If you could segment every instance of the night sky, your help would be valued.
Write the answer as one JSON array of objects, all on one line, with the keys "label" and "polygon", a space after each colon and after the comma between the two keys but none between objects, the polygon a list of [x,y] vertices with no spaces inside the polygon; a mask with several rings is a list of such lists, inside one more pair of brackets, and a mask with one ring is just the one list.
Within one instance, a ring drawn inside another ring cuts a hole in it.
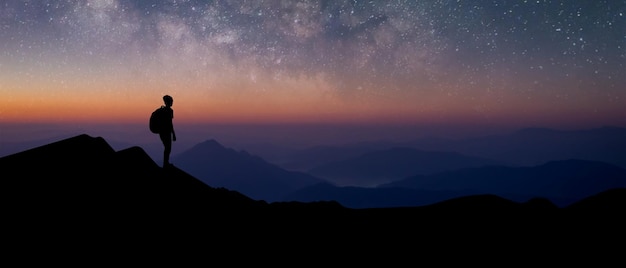
[{"label": "night sky", "polygon": [[626,124],[626,1],[570,0],[498,1],[441,0],[435,1],[211,1],[178,0],[142,1],[138,0],[36,1],[3,0],[0,5],[0,123],[51,123],[112,122],[145,123],[150,112],[160,104],[165,93],[174,96],[175,123],[258,123],[461,124],[561,127],[595,127]]}]

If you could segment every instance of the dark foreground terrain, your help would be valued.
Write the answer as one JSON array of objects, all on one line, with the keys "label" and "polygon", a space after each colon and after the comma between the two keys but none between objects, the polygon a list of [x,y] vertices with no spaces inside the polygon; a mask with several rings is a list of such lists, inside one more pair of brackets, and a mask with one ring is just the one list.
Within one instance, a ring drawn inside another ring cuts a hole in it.
[{"label": "dark foreground terrain", "polygon": [[0,158],[3,204],[3,240],[6,256],[20,260],[22,265],[37,262],[73,264],[132,264],[127,261],[120,263],[121,259],[135,260],[134,264],[145,264],[175,259],[176,267],[191,260],[200,265],[287,265],[291,266],[368,264],[385,266],[467,264],[494,264],[498,266],[583,263],[599,265],[623,266],[625,253],[626,189],[620,188],[600,193],[561,209],[544,199],[534,199],[524,203],[518,203],[492,195],[468,196],[421,207],[364,209],[348,209],[333,201],[303,203],[299,202],[268,203],[261,200],[254,200],[235,191],[208,186],[176,167],[162,169],[138,146],[115,152],[103,138],[81,135]]}]

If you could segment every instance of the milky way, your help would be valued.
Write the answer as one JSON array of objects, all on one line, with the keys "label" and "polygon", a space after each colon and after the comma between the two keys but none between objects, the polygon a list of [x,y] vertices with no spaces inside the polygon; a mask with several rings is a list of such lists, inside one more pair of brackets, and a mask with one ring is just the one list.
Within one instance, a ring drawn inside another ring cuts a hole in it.
[{"label": "milky way", "polygon": [[[461,1],[164,1],[99,0],[77,1],[8,1],[0,3],[0,68],[4,86],[0,84],[0,92],[6,95],[19,90],[43,95],[42,85],[23,85],[25,79],[47,79],[58,88],[72,89],[70,76],[79,76],[94,83],[112,83],[109,95],[128,96],[122,87],[162,86],[161,91],[172,90],[181,96],[188,87],[196,100],[208,94],[222,102],[222,108],[235,101],[254,107],[254,101],[241,96],[247,94],[254,98],[267,94],[277,103],[311,99],[307,109],[325,101],[334,103],[335,114],[344,106],[356,111],[351,114],[386,112],[393,114],[419,117],[419,113],[444,115],[470,112],[484,117],[491,113],[529,113],[536,117],[557,113],[560,118],[573,111],[582,114],[594,112],[613,120],[624,115],[619,109],[626,101],[626,1]],[[122,82],[103,82],[118,79]]]}]

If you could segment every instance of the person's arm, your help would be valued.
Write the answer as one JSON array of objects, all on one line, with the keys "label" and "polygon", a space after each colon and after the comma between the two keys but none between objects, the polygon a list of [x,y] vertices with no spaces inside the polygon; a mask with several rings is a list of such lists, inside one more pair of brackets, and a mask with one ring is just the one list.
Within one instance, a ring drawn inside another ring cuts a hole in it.
[{"label": "person's arm", "polygon": [[173,109],[172,112],[172,119],[171,124],[172,136],[172,140],[175,141],[176,141],[176,136],[173,124],[173,120],[174,116],[173,113]]}]

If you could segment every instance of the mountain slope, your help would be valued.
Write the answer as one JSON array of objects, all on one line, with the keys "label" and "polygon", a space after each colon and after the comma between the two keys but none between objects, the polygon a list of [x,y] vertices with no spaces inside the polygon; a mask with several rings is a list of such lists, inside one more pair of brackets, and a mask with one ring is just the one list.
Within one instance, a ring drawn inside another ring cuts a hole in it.
[{"label": "mountain slope", "polygon": [[[160,210],[163,203],[167,203],[169,207],[176,206],[184,206],[177,209],[189,208],[192,203],[194,208],[216,208],[221,206],[231,208],[240,204],[253,205],[258,202],[234,191],[212,188],[177,168],[161,169],[140,147],[132,147],[115,152],[104,139],[83,134],[0,158],[0,169],[3,173],[2,188],[6,194],[19,197],[23,205],[30,204],[37,207],[56,206],[69,210],[78,209],[85,203],[99,204],[120,212],[126,211],[139,201],[144,208],[142,212],[152,208]],[[97,210],[95,206],[89,209]],[[229,205],[225,206],[225,199]]]},{"label": "mountain slope", "polygon": [[226,148],[214,140],[207,140],[172,158],[174,164],[212,187],[223,187],[237,191],[257,200],[264,200],[270,202],[281,200],[285,194],[303,187],[322,182],[322,180],[301,172],[288,171],[269,163],[258,157],[251,155],[244,151],[238,152],[230,148]]}]

